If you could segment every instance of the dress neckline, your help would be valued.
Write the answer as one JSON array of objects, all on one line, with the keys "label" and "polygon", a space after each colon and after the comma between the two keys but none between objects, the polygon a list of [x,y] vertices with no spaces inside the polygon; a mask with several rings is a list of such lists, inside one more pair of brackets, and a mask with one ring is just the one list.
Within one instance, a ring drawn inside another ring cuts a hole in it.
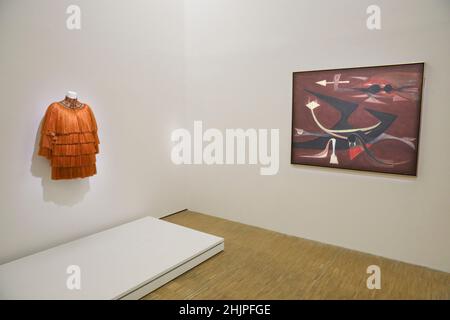
[{"label": "dress neckline", "polygon": [[83,103],[79,103],[82,105],[79,107],[73,107],[75,108],[65,106],[65,105],[60,102],[57,102],[57,104],[65,109],[70,110],[80,110],[82,109],[87,105]]}]

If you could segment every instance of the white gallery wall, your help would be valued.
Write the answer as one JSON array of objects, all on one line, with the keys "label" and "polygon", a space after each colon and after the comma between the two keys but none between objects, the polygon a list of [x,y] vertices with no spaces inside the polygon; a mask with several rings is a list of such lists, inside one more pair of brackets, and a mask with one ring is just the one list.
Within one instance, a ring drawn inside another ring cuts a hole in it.
[{"label": "white gallery wall", "polygon": [[[280,172],[273,176],[259,176],[259,166],[189,166],[189,208],[198,211],[290,234],[443,270],[450,271],[450,149],[448,127],[450,116],[449,94],[450,54],[450,2],[445,0],[424,1],[420,0],[385,1],[327,0],[304,1],[294,0],[187,0],[186,6],[187,101],[191,128],[193,120],[202,120],[205,128],[280,128]],[[404,63],[425,61],[425,79],[418,176],[414,178],[294,165],[290,165],[292,72],[299,71]],[[366,7],[376,3],[381,9],[381,30],[371,31],[366,28]]]},{"label": "white gallery wall", "polygon": [[[0,96],[2,101],[0,111],[1,144],[0,171],[0,263],[4,262],[147,215],[158,217],[184,209],[186,204],[183,169],[170,163],[170,138],[170,131],[183,125],[184,109],[183,2],[174,0],[136,0],[130,1],[89,0],[77,1],[45,0],[0,0]],[[78,91],[80,101],[90,104],[97,118],[101,143],[98,158],[98,176],[70,181],[51,181],[49,161],[36,155],[38,126],[50,102],[62,100],[67,90]],[[67,6],[77,4],[81,10],[81,30],[66,29]]]}]

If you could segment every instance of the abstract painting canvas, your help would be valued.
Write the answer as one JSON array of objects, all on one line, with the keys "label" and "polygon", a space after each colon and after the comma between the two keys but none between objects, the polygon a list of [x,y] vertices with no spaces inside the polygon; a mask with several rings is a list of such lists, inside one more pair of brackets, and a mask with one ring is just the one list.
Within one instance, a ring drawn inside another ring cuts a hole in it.
[{"label": "abstract painting canvas", "polygon": [[417,176],[417,166],[423,75],[424,63],[397,65],[300,72],[294,72],[293,78],[292,142],[291,147],[291,163],[388,173]]}]

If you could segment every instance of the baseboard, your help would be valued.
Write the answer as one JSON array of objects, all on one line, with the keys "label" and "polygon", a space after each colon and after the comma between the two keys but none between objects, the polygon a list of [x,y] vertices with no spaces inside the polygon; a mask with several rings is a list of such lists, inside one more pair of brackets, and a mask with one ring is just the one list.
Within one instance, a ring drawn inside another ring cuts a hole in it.
[{"label": "baseboard", "polygon": [[175,215],[182,212],[188,211],[187,207],[186,209],[183,209],[179,211],[172,213],[170,213],[166,215],[160,217],[159,219],[163,219],[169,217],[173,215]]}]

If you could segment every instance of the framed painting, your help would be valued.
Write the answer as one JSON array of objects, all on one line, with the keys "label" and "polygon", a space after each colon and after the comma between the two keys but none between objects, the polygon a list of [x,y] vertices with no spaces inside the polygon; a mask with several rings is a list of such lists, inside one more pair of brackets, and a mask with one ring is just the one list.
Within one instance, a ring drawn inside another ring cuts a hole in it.
[{"label": "framed painting", "polygon": [[407,64],[299,72],[293,73],[293,98],[292,117],[291,164],[298,164],[398,174],[416,176],[419,141],[422,87],[424,63]]}]

